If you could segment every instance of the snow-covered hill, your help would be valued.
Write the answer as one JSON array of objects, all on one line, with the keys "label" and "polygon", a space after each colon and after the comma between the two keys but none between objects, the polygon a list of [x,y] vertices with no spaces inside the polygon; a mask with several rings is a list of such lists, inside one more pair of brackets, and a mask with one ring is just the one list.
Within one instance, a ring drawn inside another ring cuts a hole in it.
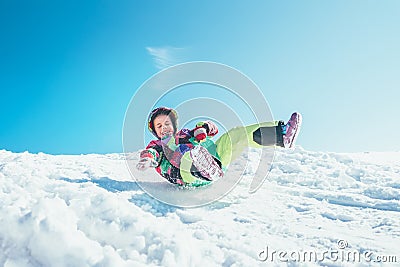
[{"label": "snow-covered hill", "polygon": [[[131,178],[122,154],[68,156],[9,152],[0,150],[0,266],[145,266],[150,265],[179,266],[266,266],[271,264],[310,265],[342,265],[354,261],[367,266],[375,261],[400,262],[400,152],[343,154],[305,151],[301,147],[293,151],[278,149],[271,173],[258,191],[252,195],[248,193],[250,181],[245,176],[234,190],[218,201],[203,207],[188,209],[174,207],[161,203],[145,194]],[[156,182],[165,182],[151,169],[142,175],[150,175]],[[243,156],[239,161],[247,160]]]}]

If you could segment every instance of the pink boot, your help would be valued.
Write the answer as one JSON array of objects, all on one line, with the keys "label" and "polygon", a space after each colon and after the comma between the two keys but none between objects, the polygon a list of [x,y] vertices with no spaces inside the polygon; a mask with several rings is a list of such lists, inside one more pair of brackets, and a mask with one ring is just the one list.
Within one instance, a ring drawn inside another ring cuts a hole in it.
[{"label": "pink boot", "polygon": [[302,117],[300,113],[294,112],[287,123],[284,127],[283,141],[285,149],[286,148],[293,148],[295,144],[298,134],[300,130],[302,121]]},{"label": "pink boot", "polygon": [[193,161],[193,164],[197,169],[200,172],[202,179],[210,181],[214,181],[224,176],[224,174],[222,170],[211,154],[207,151],[207,149],[199,145],[197,145],[191,150],[190,151],[190,155]]}]

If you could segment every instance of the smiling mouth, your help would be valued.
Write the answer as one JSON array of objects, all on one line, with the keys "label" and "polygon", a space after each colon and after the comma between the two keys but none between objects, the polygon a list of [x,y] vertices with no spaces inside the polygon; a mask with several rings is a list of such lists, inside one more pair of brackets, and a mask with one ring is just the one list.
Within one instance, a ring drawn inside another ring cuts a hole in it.
[{"label": "smiling mouth", "polygon": [[167,132],[162,132],[161,135],[163,136],[167,136],[172,135],[172,132],[170,131],[165,131]]}]

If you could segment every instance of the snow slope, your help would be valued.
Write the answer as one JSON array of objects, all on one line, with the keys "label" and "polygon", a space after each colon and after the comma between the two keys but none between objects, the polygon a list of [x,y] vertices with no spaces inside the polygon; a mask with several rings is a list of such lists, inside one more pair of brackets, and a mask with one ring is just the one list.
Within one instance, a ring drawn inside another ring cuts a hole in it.
[{"label": "snow slope", "polygon": [[[252,173],[251,167],[236,188],[223,198],[209,205],[190,209],[178,208],[161,203],[145,194],[132,179],[128,171],[122,154],[61,156],[0,151],[0,266],[146,266],[150,265],[175,266],[231,266],[304,265],[322,265],[337,266],[350,264],[354,259],[362,265],[376,265],[375,261],[400,263],[400,152],[341,154],[306,151],[300,147],[293,151],[277,149],[272,169],[266,181],[256,193],[248,194],[250,179],[245,178]],[[166,187],[171,188],[151,169],[143,174]],[[361,257],[347,259],[349,253]],[[306,259],[311,253],[318,258]],[[246,161],[244,156],[237,161]]]}]

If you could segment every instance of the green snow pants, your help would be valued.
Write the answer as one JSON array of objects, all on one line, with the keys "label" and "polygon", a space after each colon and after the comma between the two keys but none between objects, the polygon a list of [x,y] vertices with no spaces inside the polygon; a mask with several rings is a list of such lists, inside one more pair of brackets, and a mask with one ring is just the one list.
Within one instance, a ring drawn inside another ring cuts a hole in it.
[{"label": "green snow pants", "polygon": [[[259,148],[266,146],[272,146],[277,145],[277,136],[279,139],[279,134],[277,134],[277,126],[279,125],[279,121],[273,121],[271,122],[267,122],[246,126],[236,127],[223,134],[216,142],[216,150],[220,158],[223,168],[225,168],[234,160],[239,156],[246,147],[250,147]],[[261,131],[261,137],[260,134],[260,129]]]}]

